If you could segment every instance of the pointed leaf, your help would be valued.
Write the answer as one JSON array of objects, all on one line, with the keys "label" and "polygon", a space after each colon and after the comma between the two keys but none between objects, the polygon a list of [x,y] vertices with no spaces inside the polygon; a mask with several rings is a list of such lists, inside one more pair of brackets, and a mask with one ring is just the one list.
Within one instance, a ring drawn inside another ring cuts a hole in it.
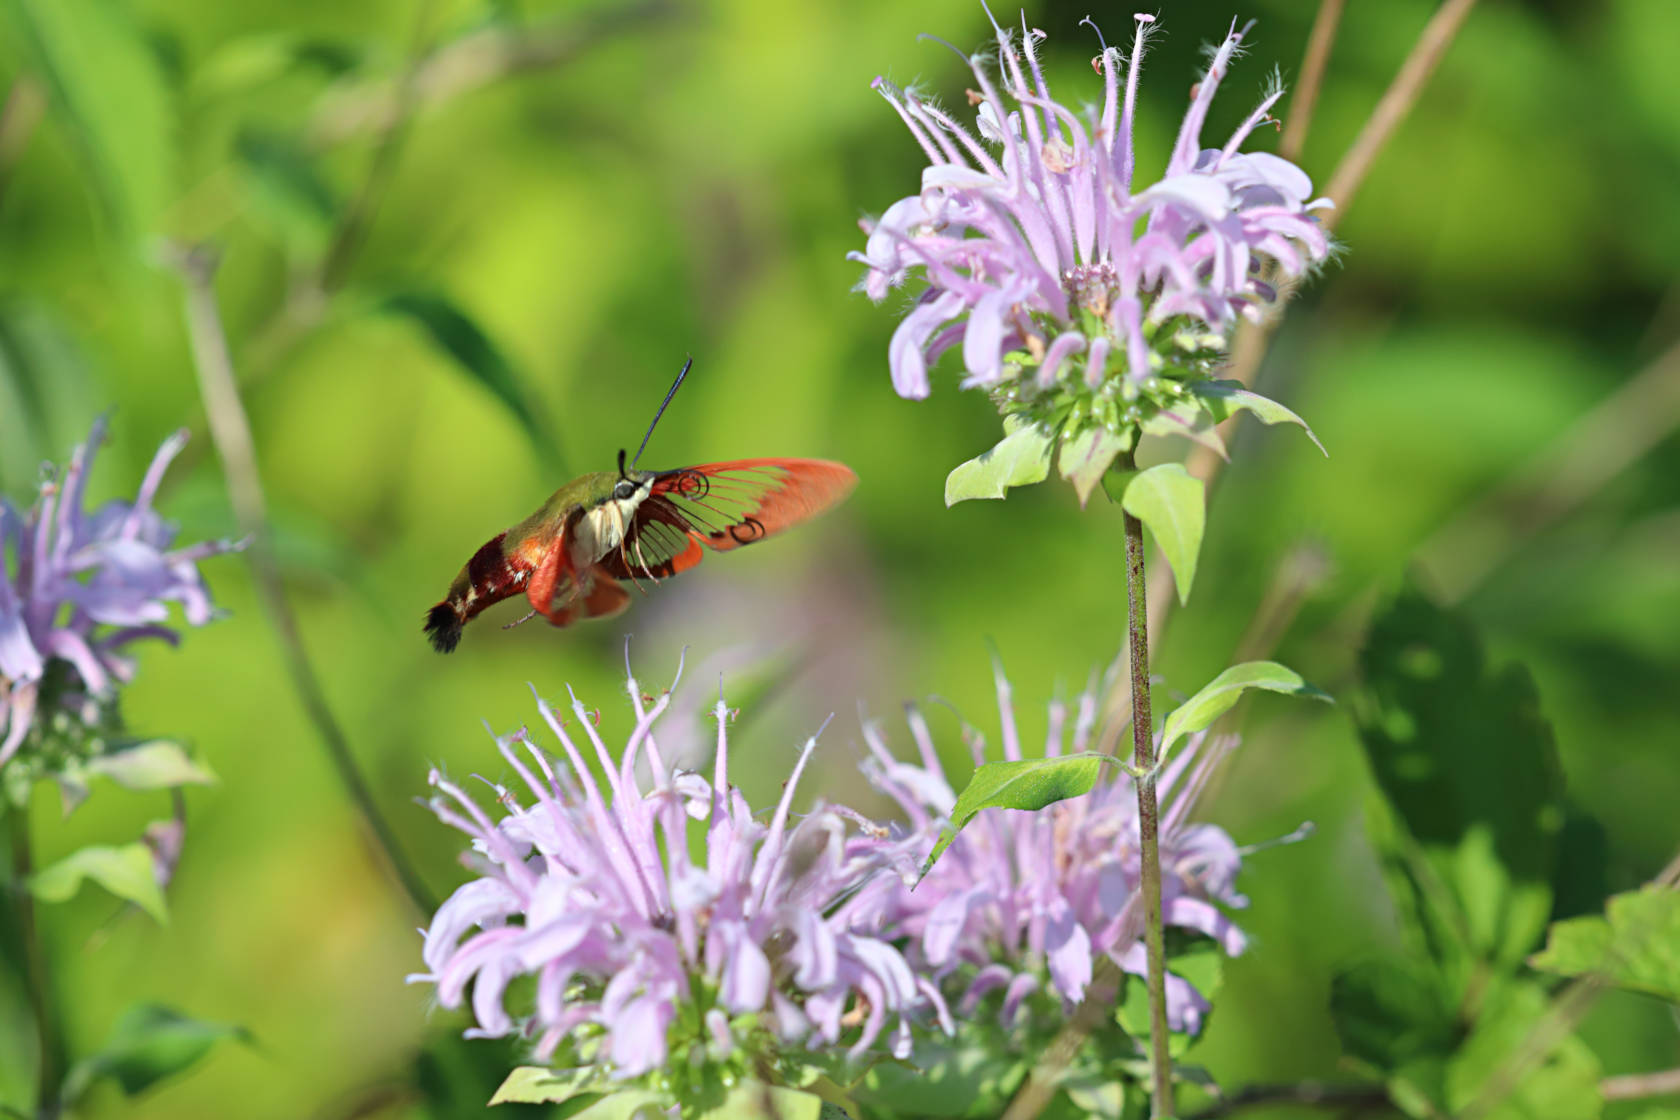
[{"label": "pointed leaf", "polygon": [[1141,472],[1127,485],[1122,498],[1122,507],[1148,527],[1173,571],[1181,604],[1187,602],[1196,570],[1205,517],[1205,486],[1179,463],[1164,463]]},{"label": "pointed leaf", "polygon": [[405,291],[387,296],[379,306],[387,313],[408,318],[421,327],[431,340],[477,382],[492,393],[515,417],[526,430],[539,452],[564,474],[558,443],[529,404],[511,363],[502,351],[471,317],[446,297],[427,292]]},{"label": "pointed leaf", "polygon": [[1070,439],[1064,439],[1061,444],[1058,465],[1061,476],[1072,483],[1082,508],[1101,481],[1116,457],[1127,449],[1130,441],[1112,433],[1101,425],[1087,428]]},{"label": "pointed leaf", "polygon": [[1551,924],[1546,949],[1529,959],[1535,969],[1573,977],[1594,972],[1618,987],[1647,993],[1672,1003],[1680,1003],[1680,891],[1661,887],[1651,887],[1610,897],[1606,916],[1583,916]]},{"label": "pointed leaf", "polygon": [[1028,424],[1017,428],[991,449],[953,469],[948,476],[945,489],[945,500],[948,508],[962,501],[976,499],[1003,499],[1008,488],[1034,484],[1048,477],[1052,436],[1037,425]]},{"label": "pointed leaf", "polygon": [[181,745],[167,740],[152,740],[133,744],[93,758],[85,768],[91,774],[103,775],[132,790],[168,789],[187,784],[213,784],[216,779],[209,770],[192,760]]},{"label": "pointed leaf", "polygon": [[153,231],[172,195],[176,137],[173,106],[158,61],[126,5],[90,0],[14,0],[12,6],[36,65],[51,86],[53,110],[62,118],[88,170],[88,178],[120,236],[128,239]]},{"label": "pointed leaf", "polygon": [[1189,439],[1213,451],[1228,462],[1229,457],[1224,441],[1215,428],[1216,420],[1204,403],[1198,400],[1188,400],[1170,407],[1162,408],[1142,421],[1140,427],[1143,433],[1162,438],[1177,436]]},{"label": "pointed leaf", "polygon": [[161,923],[167,922],[167,912],[161,888],[154,877],[152,852],[144,843],[136,842],[120,847],[92,846],[81,849],[35,874],[29,881],[29,888],[36,897],[48,902],[65,902],[76,894],[85,879],[91,879],[114,895],[139,906]]},{"label": "pointed leaf", "polygon": [[921,873],[924,877],[940,856],[979,811],[989,808],[1037,810],[1059,801],[1089,793],[1094,784],[1103,761],[1117,761],[1107,756],[1094,754],[1076,754],[1062,757],[985,763],[976,770],[968,785],[957,798],[950,819],[924,864]]},{"label": "pointed leaf", "polygon": [[233,1039],[249,1044],[253,1038],[243,1027],[195,1020],[173,1009],[155,1004],[141,1004],[124,1013],[99,1051],[77,1062],[66,1078],[65,1096],[77,1098],[91,1083],[105,1076],[114,1079],[126,1095],[133,1096],[159,1081],[192,1067],[220,1040]]},{"label": "pointed leaf", "polygon": [[629,1089],[613,1093],[604,1097],[580,1111],[572,1114],[571,1120],[663,1120],[668,1115],[665,1096],[651,1091],[640,1089]]},{"label": "pointed leaf", "polygon": [[1309,684],[1295,672],[1276,662],[1262,661],[1242,663],[1227,669],[1167,717],[1164,727],[1161,753],[1164,757],[1180,738],[1206,728],[1238,701],[1245,690],[1254,688],[1333,702],[1330,696]]},{"label": "pointed leaf", "polygon": [[1327,451],[1303,419],[1291,410],[1277,402],[1249,390],[1236,381],[1205,381],[1191,383],[1188,387],[1202,402],[1217,421],[1222,421],[1239,411],[1248,410],[1267,425],[1287,422],[1299,425],[1318,449],[1328,458]]},{"label": "pointed leaf", "polygon": [[606,1085],[606,1079],[602,1070],[594,1066],[571,1070],[558,1070],[537,1066],[520,1066],[511,1071],[490,1100],[489,1105],[509,1103],[561,1103],[584,1093],[601,1092]]}]

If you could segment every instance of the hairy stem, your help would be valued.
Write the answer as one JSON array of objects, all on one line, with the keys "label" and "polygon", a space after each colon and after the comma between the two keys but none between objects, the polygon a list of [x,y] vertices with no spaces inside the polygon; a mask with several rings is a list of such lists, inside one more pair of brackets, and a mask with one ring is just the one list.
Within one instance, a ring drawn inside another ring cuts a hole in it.
[{"label": "hairy stem", "polygon": [[[1129,512],[1123,512],[1126,552],[1133,745],[1133,766],[1138,770],[1137,787],[1148,991],[1150,1008],[1150,1062],[1154,1117],[1169,1117],[1173,1114],[1172,1079],[1168,1043],[1161,882],[1158,833],[1159,823],[1155,748],[1150,702],[1149,653],[1145,567],[1142,523]],[[1133,454],[1128,451],[1118,468],[1124,471],[1136,469]]]},{"label": "hairy stem", "polygon": [[186,290],[186,314],[199,382],[213,442],[222,461],[236,518],[251,540],[249,553],[260,597],[279,638],[288,672],[342,786],[355,806],[372,845],[417,911],[428,917],[435,909],[435,901],[403,854],[392,829],[379,810],[327,702],[290,607],[268,530],[265,502],[249,423],[240,399],[231,357],[211,282],[218,261],[210,250],[173,248],[171,263],[182,277]]},{"label": "hairy stem", "polygon": [[12,866],[12,890],[23,959],[23,971],[31,1013],[36,1028],[38,1055],[37,1118],[49,1120],[59,1115],[61,1083],[65,1066],[65,1046],[53,1011],[50,983],[33,897],[28,886],[33,867],[27,803],[7,810]]}]

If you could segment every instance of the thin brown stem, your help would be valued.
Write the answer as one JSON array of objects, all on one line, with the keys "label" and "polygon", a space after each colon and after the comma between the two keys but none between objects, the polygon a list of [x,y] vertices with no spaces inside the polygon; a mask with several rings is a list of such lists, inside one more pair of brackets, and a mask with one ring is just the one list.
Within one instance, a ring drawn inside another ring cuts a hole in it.
[{"label": "thin brown stem", "polygon": [[1284,158],[1298,162],[1306,137],[1326,69],[1345,0],[1321,0],[1304,54],[1301,77],[1292,97],[1278,151]]},{"label": "thin brown stem", "polygon": [[34,899],[28,885],[33,869],[28,807],[27,803],[3,811],[8,820],[12,867],[12,893],[23,957],[23,976],[36,1033],[38,1074],[36,1116],[41,1120],[51,1120],[60,1113],[60,1091],[66,1063],[64,1041],[54,1012],[49,972],[39,928]]},{"label": "thin brown stem", "polygon": [[[1140,833],[1140,849],[1150,1014],[1150,1062],[1154,1117],[1159,1118],[1173,1116],[1172,1077],[1168,1045],[1161,887],[1156,759],[1149,691],[1149,651],[1145,567],[1142,523],[1129,512],[1123,512],[1126,547],[1132,722]],[[1130,451],[1119,469],[1136,469]]]},{"label": "thin brown stem", "polygon": [[272,547],[263,492],[250,427],[239,393],[231,356],[212,285],[217,259],[211,250],[171,248],[171,260],[186,288],[186,315],[200,388],[212,437],[224,469],[236,518],[250,539],[249,555],[260,597],[279,638],[288,673],[340,781],[359,814],[370,843],[417,911],[429,918],[436,903],[398,846],[395,835],[379,810],[333,714],[308,655],[285,592],[282,576]]},{"label": "thin brown stem", "polygon": [[1397,73],[1353,143],[1332,174],[1326,192],[1336,206],[1324,216],[1327,228],[1333,228],[1351,205],[1369,171],[1393,134],[1407,117],[1474,6],[1476,0],[1446,0],[1430,19]]},{"label": "thin brown stem", "polygon": [[1600,1083],[1600,1094],[1605,1101],[1631,1100],[1666,1095],[1680,1095],[1680,1069],[1671,1069],[1663,1071],[1615,1076],[1603,1079]]}]

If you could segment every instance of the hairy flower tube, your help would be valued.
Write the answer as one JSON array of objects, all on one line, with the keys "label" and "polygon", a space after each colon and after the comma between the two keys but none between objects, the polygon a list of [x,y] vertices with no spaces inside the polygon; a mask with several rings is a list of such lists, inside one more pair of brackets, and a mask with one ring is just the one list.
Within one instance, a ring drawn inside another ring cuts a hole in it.
[{"label": "hairy flower tube", "polygon": [[1161,180],[1134,184],[1133,124],[1140,66],[1153,17],[1139,14],[1130,58],[1105,45],[1095,63],[1103,78],[1101,103],[1079,113],[1051,98],[1037,52],[1043,32],[1024,30],[1019,38],[996,26],[998,76],[980,54],[968,59],[977,85],[973,128],[933,102],[878,77],[872,85],[894,107],[927,157],[920,191],[894,202],[878,219],[865,221],[866,248],[849,256],[868,268],[859,287],[877,303],[914,276],[924,282],[891,340],[888,363],[898,393],[917,400],[930,394],[929,364],[960,344],[966,386],[991,390],[1000,407],[1070,444],[1093,428],[1113,436],[1117,453],[1130,447],[1139,431],[1196,434],[1237,406],[1212,380],[1239,316],[1258,320],[1278,281],[1300,276],[1330,252],[1329,239],[1310,211],[1330,203],[1311,199],[1311,180],[1298,166],[1276,155],[1239,150],[1283,93],[1274,85],[1221,147],[1203,148],[1201,133],[1212,101],[1248,29],[1230,28],[1191,98]]},{"label": "hairy flower tube", "polygon": [[86,442],[74,450],[69,467],[41,484],[34,504],[22,511],[0,497],[0,766],[14,758],[34,730],[67,753],[97,752],[112,721],[116,687],[132,678],[135,662],[121,651],[144,637],[176,642],[179,636],[168,626],[171,602],[179,604],[186,622],[198,627],[216,614],[196,562],[241,546],[230,541],[211,541],[172,549],[176,530],[151,507],[164,472],[187,439],[183,430],[161,444],[132,502],[113,498],[90,513],[82,509],[91,460],[106,431],[103,418],[95,422]]},{"label": "hairy flower tube", "polygon": [[[541,699],[538,710],[565,757],[551,760],[524,729],[496,741],[519,791],[495,787],[503,813],[494,820],[463,789],[434,771],[434,812],[473,840],[468,863],[479,874],[443,903],[425,935],[423,980],[435,983],[440,1003],[455,1008],[470,994],[478,1037],[518,1034],[532,1041],[535,1058],[559,1067],[595,1066],[618,1085],[644,1074],[680,1101],[692,1079],[744,1073],[842,1047],[855,1057],[884,1040],[897,1055],[909,1051],[910,1018],[926,1011],[950,1029],[941,994],[879,932],[881,891],[864,889],[882,877],[897,883],[913,869],[909,847],[846,810],[820,805],[798,820],[791,810],[796,786],[816,743],[806,741],[779,802],[765,822],[729,782],[728,710],[719,699],[716,756],[712,777],[668,769],[655,741],[654,725],[669,702],[669,693],[648,706],[633,679],[628,682],[637,722],[616,761],[575,695],[570,705],[587,744]],[[691,858],[689,819],[704,833]],[[583,752],[591,750],[605,780],[596,779]],[[652,778],[647,790],[636,779],[639,763]],[[535,980],[509,994],[518,977]]]},{"label": "hairy flower tube", "polygon": [[[1137,799],[1132,778],[1111,765],[1091,792],[1035,812],[986,809],[963,831],[914,890],[895,893],[888,928],[907,940],[910,962],[938,976],[963,1018],[971,1017],[985,996],[1002,990],[1000,1015],[1005,1025],[1016,1023],[1028,998],[1044,991],[1060,999],[1055,1019],[1083,997],[1098,957],[1107,956],[1129,974],[1146,975]],[[1222,828],[1188,821],[1199,793],[1236,740],[1209,739],[1204,732],[1192,737],[1161,773],[1160,847],[1164,925],[1211,938],[1230,956],[1243,952],[1247,939],[1215,902],[1240,909],[1248,901],[1233,889],[1242,854]],[[904,763],[889,750],[878,726],[867,725],[866,774],[905,812],[925,851],[948,819],[956,799],[921,713],[912,707],[908,721],[921,764]],[[1058,701],[1050,706],[1045,758],[1089,748],[1098,702],[1089,690],[1078,698],[1070,741],[1067,734],[1068,706]],[[1209,1004],[1189,981],[1168,973],[1168,1019],[1173,1030],[1198,1032]],[[996,676],[1004,759],[1023,758],[1007,680]],[[971,733],[968,742],[977,766],[987,761],[984,743]]]}]

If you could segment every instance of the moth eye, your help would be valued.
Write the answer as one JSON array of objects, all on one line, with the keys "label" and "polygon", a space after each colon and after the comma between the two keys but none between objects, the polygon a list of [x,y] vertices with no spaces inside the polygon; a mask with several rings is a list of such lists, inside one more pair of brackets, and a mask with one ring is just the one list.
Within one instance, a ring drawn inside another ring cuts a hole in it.
[{"label": "moth eye", "polygon": [[632,481],[626,479],[618,482],[615,486],[613,493],[616,500],[625,500],[629,498],[634,494],[636,487]]}]

